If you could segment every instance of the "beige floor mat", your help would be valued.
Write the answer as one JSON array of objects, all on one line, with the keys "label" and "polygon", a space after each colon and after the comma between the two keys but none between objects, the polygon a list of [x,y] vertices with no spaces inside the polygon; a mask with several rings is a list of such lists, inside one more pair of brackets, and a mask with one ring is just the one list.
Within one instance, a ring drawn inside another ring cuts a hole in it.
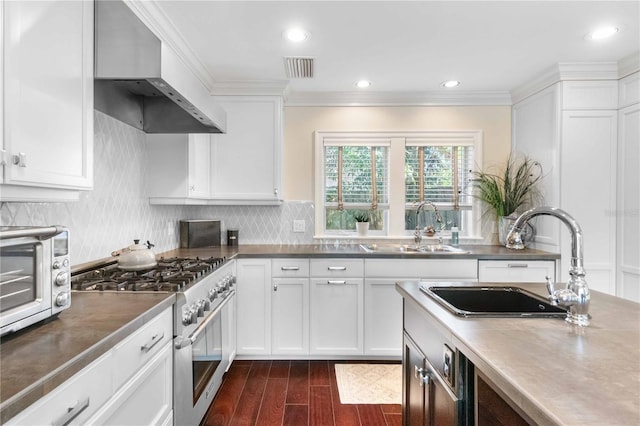
[{"label": "beige floor mat", "polygon": [[335,364],[335,368],[340,400],[342,404],[401,404],[402,392],[402,364]]}]

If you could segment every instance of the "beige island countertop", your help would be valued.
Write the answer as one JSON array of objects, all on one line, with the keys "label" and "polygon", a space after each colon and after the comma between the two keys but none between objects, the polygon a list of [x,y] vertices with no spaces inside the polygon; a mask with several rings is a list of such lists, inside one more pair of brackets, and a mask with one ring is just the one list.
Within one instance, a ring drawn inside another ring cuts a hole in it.
[{"label": "beige island countertop", "polygon": [[[580,327],[566,323],[563,319],[543,318],[469,318],[457,317],[419,290],[419,282],[402,282],[395,285],[407,303],[414,304],[441,324],[450,334],[450,340],[521,412],[538,424],[581,425],[640,425],[640,304],[594,291],[591,292],[590,313],[592,317],[589,327]],[[547,290],[543,284],[523,284],[528,289],[545,296]],[[487,283],[464,283],[464,285],[499,285]]]}]

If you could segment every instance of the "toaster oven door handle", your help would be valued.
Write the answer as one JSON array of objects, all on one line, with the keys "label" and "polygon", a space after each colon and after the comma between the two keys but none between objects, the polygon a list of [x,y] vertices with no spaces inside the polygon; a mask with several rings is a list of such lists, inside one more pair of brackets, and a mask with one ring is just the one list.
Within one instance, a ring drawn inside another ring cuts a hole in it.
[{"label": "toaster oven door handle", "polygon": [[235,290],[231,290],[224,299],[206,318],[188,337],[184,338],[179,337],[176,339],[175,348],[177,349],[181,349],[190,345],[196,341],[201,333],[205,330],[209,323],[219,314],[222,309],[227,303],[235,294]]},{"label": "toaster oven door handle", "polygon": [[49,227],[40,227],[21,229],[15,229],[0,231],[0,239],[18,238],[29,237],[35,237],[41,240],[44,240],[52,237],[60,233],[64,230],[61,226],[51,226]]}]

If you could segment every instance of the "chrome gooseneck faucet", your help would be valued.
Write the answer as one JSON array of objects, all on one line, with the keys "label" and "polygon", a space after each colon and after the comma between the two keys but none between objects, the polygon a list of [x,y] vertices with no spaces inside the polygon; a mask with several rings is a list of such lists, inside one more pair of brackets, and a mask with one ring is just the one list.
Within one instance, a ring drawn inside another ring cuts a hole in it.
[{"label": "chrome gooseneck faucet", "polygon": [[[414,240],[417,246],[420,246],[422,239],[422,233],[420,229],[419,222],[419,216],[420,212],[425,205],[429,205],[433,208],[435,216],[436,222],[441,225],[442,221],[442,218],[436,205],[431,201],[425,200],[420,203],[417,208],[416,213],[416,227],[414,233]],[[442,244],[442,240],[443,239],[439,238],[439,244]]]},{"label": "chrome gooseneck faucet", "polygon": [[552,207],[544,206],[528,210],[518,217],[507,237],[506,247],[513,249],[524,249],[522,234],[523,228],[531,218],[540,215],[548,215],[558,218],[569,228],[571,235],[571,262],[569,272],[570,277],[565,289],[556,290],[551,278],[547,276],[547,288],[551,302],[569,308],[566,319],[567,322],[581,326],[589,326],[589,316],[588,312],[590,300],[590,292],[585,277],[585,271],[583,261],[583,240],[582,231],[575,219],[563,210]]}]

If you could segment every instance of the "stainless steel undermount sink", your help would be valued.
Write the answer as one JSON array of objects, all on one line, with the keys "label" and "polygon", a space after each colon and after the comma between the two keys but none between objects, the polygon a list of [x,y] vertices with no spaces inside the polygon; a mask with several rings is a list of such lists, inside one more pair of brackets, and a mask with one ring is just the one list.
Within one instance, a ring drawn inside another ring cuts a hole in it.
[{"label": "stainless steel undermount sink", "polygon": [[421,245],[421,246],[402,244],[386,244],[361,244],[360,246],[365,252],[372,253],[430,253],[453,254],[468,254],[469,251],[448,245],[436,244]]},{"label": "stainless steel undermount sink", "polygon": [[419,289],[456,315],[466,317],[565,317],[567,313],[566,309],[552,305],[543,298],[522,288],[507,286],[491,287],[431,286],[427,284],[422,284]]}]

